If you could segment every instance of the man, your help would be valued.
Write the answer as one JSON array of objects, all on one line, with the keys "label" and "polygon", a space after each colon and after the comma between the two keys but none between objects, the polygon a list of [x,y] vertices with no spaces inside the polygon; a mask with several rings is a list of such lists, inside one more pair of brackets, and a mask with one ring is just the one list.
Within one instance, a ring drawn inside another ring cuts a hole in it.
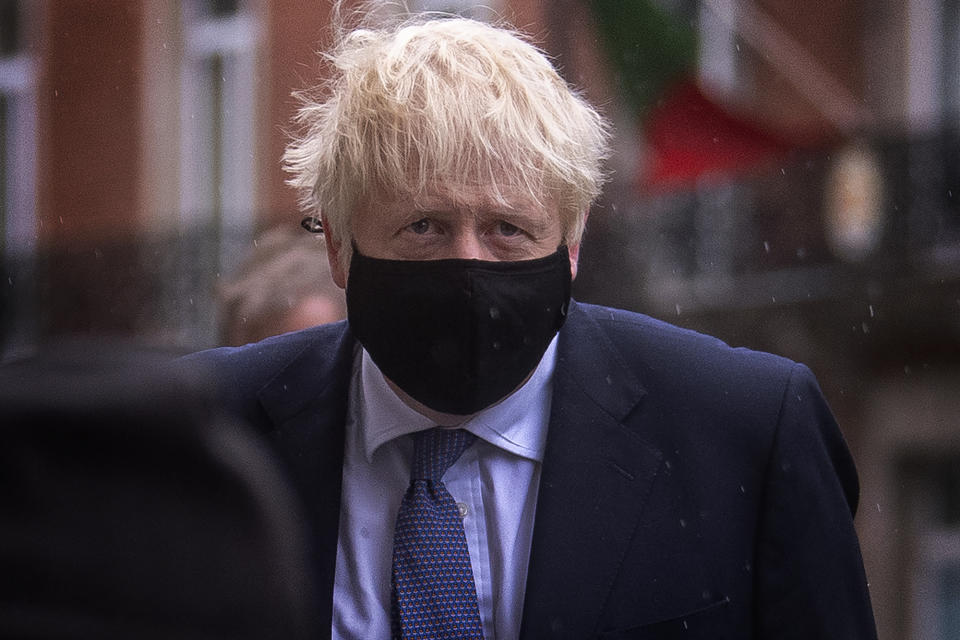
[{"label": "man", "polygon": [[[852,516],[857,502],[857,478],[843,439],[808,369],[775,356],[742,350],[637,314],[575,303],[568,299],[587,212],[600,190],[607,135],[604,119],[565,84],[542,54],[513,33],[469,20],[445,19],[348,32],[330,55],[335,72],[321,99],[306,102],[299,116],[306,133],[289,147],[285,159],[309,213],[322,219],[334,281],[347,293],[348,322],[293,333],[239,349],[218,349],[193,358],[218,370],[227,403],[271,435],[311,513],[321,597],[317,605],[336,638],[457,637],[862,639],[876,637]],[[456,449],[442,464],[424,453]]]}]

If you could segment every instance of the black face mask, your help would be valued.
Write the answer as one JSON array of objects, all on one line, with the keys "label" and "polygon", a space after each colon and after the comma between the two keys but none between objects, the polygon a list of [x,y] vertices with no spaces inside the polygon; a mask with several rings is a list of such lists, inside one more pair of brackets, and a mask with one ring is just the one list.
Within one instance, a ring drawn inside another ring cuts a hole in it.
[{"label": "black face mask", "polygon": [[567,247],[561,246],[556,253],[544,258],[512,262],[449,259],[428,261],[383,260],[364,256],[354,249],[347,287],[348,316],[351,330],[387,378],[420,403],[439,412],[461,415],[472,414],[506,397],[529,376],[565,320],[570,295],[571,275]]}]

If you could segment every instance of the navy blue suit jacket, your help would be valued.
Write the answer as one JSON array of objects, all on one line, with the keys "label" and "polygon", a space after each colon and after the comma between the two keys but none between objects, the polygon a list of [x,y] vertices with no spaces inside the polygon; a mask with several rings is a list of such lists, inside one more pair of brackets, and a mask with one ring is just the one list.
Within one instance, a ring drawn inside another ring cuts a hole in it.
[{"label": "navy blue suit jacket", "polygon": [[[861,640],[876,637],[864,572],[852,520],[859,494],[855,469],[840,432],[810,371],[804,366],[773,355],[731,348],[718,340],[624,311],[574,303],[560,335],[551,417],[536,514],[522,625],[523,638],[625,638]],[[227,405],[272,437],[310,511],[323,621],[329,629],[337,542],[345,416],[355,343],[345,322],[289,334],[244,347],[217,349],[192,356],[193,360],[216,368]],[[384,514],[385,527],[394,515]]]}]

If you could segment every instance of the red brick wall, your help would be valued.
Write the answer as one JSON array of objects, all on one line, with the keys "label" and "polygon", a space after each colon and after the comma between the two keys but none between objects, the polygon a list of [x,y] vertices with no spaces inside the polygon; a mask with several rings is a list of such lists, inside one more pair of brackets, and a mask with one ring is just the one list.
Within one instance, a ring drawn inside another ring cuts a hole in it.
[{"label": "red brick wall", "polygon": [[140,177],[139,157],[140,113],[141,108],[138,81],[142,19],[141,3],[128,0],[46,0],[41,13],[39,116],[38,208],[41,242],[61,245],[129,231],[137,224],[137,184]]},{"label": "red brick wall", "polygon": [[[757,4],[785,33],[797,43],[850,94],[862,101],[864,90],[864,13],[867,9],[860,0],[839,0],[827,3],[796,2],[792,0],[764,0]],[[754,55],[753,59],[756,65],[753,69],[755,91],[752,102],[755,116],[767,121],[773,128],[793,137],[798,133],[806,133],[815,138],[819,134],[836,134],[834,130],[807,95],[798,91],[788,78],[792,71],[774,66],[759,55]],[[821,100],[829,100],[829,93],[820,93]]]}]

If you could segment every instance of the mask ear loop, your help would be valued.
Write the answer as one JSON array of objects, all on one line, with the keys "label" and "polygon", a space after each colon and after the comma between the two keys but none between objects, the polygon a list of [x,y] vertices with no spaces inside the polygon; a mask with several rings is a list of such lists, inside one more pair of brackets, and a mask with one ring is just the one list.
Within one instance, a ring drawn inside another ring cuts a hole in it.
[{"label": "mask ear loop", "polygon": [[323,233],[324,230],[321,219],[317,216],[313,215],[309,215],[302,218],[300,225],[306,230],[311,233]]}]

